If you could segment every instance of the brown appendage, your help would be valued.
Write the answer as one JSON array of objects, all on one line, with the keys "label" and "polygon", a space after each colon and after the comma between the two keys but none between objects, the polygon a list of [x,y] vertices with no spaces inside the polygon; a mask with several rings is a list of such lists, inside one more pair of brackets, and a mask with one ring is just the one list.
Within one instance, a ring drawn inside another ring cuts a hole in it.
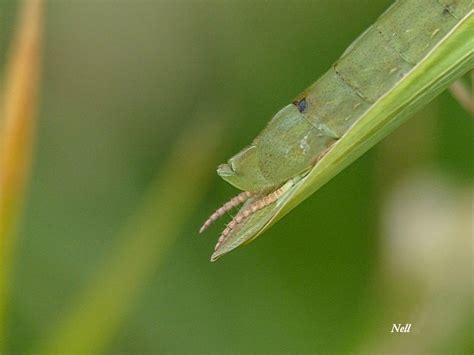
[{"label": "brown appendage", "polygon": [[227,226],[221,234],[214,249],[216,251],[225,239],[236,226],[246,220],[250,216],[256,212],[273,203],[286,191],[285,185],[278,189],[252,203],[248,206],[244,208],[240,211],[238,213]]},{"label": "brown appendage", "polygon": [[226,213],[235,207],[236,207],[244,202],[254,194],[250,192],[244,191],[227,202],[221,207],[214,212],[205,222],[200,229],[198,233],[202,233],[205,230],[214,222]]}]

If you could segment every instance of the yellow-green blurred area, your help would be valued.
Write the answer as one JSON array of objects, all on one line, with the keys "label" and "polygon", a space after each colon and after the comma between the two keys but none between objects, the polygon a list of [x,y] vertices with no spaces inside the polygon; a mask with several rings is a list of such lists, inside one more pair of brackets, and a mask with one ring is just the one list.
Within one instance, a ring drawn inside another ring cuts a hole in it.
[{"label": "yellow-green blurred area", "polygon": [[[42,77],[34,158],[15,256],[5,341],[7,353],[53,352],[66,353],[222,354],[407,353],[472,353],[472,264],[473,120],[447,91],[251,244],[234,251],[215,263],[208,262],[217,237],[231,217],[227,215],[201,237],[197,232],[204,219],[238,192],[216,176],[214,168],[250,142],[272,115],[323,74],[351,42],[387,8],[391,1],[229,1],[91,1],[46,1]],[[0,86],[16,22],[20,2],[0,0]],[[391,333],[393,323],[412,324],[410,333]]]}]

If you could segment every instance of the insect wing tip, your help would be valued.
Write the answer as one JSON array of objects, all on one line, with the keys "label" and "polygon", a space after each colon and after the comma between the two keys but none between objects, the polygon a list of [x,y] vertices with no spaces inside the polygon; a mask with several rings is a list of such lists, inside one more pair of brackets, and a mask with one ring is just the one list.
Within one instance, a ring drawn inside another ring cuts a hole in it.
[{"label": "insect wing tip", "polygon": [[211,255],[210,262],[215,262],[219,259],[220,255],[215,252]]}]

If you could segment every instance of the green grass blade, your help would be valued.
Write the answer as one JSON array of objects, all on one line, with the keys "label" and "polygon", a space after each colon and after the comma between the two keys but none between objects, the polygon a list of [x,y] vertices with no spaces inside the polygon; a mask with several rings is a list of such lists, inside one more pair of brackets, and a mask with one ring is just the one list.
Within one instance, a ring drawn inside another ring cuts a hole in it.
[{"label": "green grass blade", "polygon": [[13,46],[6,73],[6,79],[1,97],[0,110],[0,354],[3,349],[6,330],[6,312],[11,280],[12,266],[17,242],[16,228],[21,209],[24,192],[27,184],[32,153],[40,69],[40,56],[42,28],[42,5],[40,0],[30,0],[25,2],[23,7],[17,35],[13,42]]},{"label": "green grass blade", "polygon": [[261,231],[266,229],[326,183],[332,178],[399,126],[415,112],[425,105],[473,67],[473,58],[474,18],[472,11],[459,24],[443,41],[392,90],[376,102],[373,106],[332,148],[315,166],[309,174],[301,182],[276,215]]},{"label": "green grass blade", "polygon": [[425,105],[463,75],[473,68],[473,60],[474,18],[472,10],[463,18],[457,24],[423,59],[390,90],[373,104],[344,135],[327,152],[319,162],[302,178],[298,178],[293,181],[294,185],[289,192],[274,205],[263,209],[253,214],[232,238],[227,238],[221,246],[211,257],[212,262],[242,244],[253,240],[358,158],[404,122],[415,112]]},{"label": "green grass blade", "polygon": [[204,193],[211,177],[207,172],[213,164],[218,147],[221,130],[215,123],[204,124],[200,121],[188,128],[179,139],[167,163],[163,166],[162,171],[152,184],[142,203],[120,233],[118,245],[105,260],[92,281],[72,306],[72,310],[59,322],[57,331],[51,333],[52,337],[37,349],[39,353],[52,354],[66,353],[81,354],[93,354],[103,352],[123,320],[130,306],[138,295],[150,275],[163,260],[181,231],[181,228]]}]

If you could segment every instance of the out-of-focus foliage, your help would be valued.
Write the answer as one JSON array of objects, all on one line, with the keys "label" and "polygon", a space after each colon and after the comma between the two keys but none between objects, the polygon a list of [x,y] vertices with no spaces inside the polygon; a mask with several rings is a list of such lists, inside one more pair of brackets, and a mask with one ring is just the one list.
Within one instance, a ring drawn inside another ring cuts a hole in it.
[{"label": "out-of-focus foliage", "polygon": [[6,315],[10,298],[10,291],[14,274],[12,264],[16,254],[17,236],[17,227],[25,190],[28,184],[28,180],[35,133],[38,89],[39,85],[42,35],[42,0],[27,1],[21,12],[21,20],[19,20],[11,51],[9,55],[3,87],[0,91],[0,352],[4,351],[6,346],[5,341],[7,324]]},{"label": "out-of-focus foliage", "polygon": [[[270,116],[323,73],[342,51],[388,7],[390,1],[236,1],[47,1],[41,110],[32,179],[28,194],[13,278],[14,286],[10,304],[7,343],[12,352],[33,351],[55,334],[60,325],[121,241],[120,231],[134,213],[157,175],[161,174],[179,136],[204,114],[220,122],[226,129],[218,139],[226,142],[216,153],[216,166],[251,141]],[[353,164],[256,241],[212,265],[207,260],[223,223],[213,226],[205,236],[198,238],[197,229],[212,210],[236,191],[215,176],[213,169],[203,166],[213,178],[212,188],[198,184],[193,188],[205,190],[205,198],[199,198],[191,216],[180,222],[179,235],[156,272],[149,272],[138,294],[121,317],[119,328],[108,345],[108,352],[173,353],[297,353],[367,351],[410,351],[412,344],[423,344],[414,350],[468,352],[472,318],[458,302],[465,302],[465,285],[473,281],[468,272],[438,273],[445,268],[464,266],[471,255],[459,252],[466,244],[454,227],[445,229],[452,239],[460,238],[448,249],[459,261],[458,265],[437,257],[440,243],[449,243],[449,238],[418,238],[413,248],[413,265],[424,264],[412,274],[404,268],[398,275],[395,260],[402,247],[390,254],[392,244],[411,249],[398,199],[398,185],[420,171],[437,171],[425,180],[438,191],[443,188],[453,202],[425,218],[439,218],[439,211],[465,211],[464,224],[471,211],[461,199],[472,186],[473,177],[471,148],[473,120],[447,92],[374,149]],[[0,68],[4,68],[6,52],[14,27],[17,2],[3,0],[0,4]],[[390,334],[393,323],[412,323],[412,334]],[[415,201],[405,201],[414,215],[423,213],[424,203],[416,203],[416,191],[408,193]],[[419,201],[449,199],[428,189],[420,192]],[[456,320],[443,324],[436,315],[438,301],[444,305],[439,315],[451,315]],[[180,179],[166,188],[180,196]],[[418,321],[423,310],[431,310],[429,320]],[[199,173],[194,168],[182,170],[185,177]],[[450,290],[437,297],[431,290]],[[433,339],[445,329],[449,336]],[[418,251],[427,249],[435,254],[428,256]],[[424,228],[412,229],[424,235]],[[447,225],[459,223],[455,217]],[[395,243],[401,232],[404,239]]]}]

